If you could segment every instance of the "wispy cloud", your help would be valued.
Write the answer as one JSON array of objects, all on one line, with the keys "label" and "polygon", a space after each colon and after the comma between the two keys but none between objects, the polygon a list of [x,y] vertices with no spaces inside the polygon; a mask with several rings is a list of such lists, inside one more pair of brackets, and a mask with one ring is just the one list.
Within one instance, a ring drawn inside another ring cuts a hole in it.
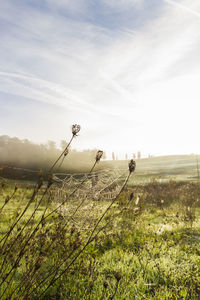
[{"label": "wispy cloud", "polygon": [[[0,15],[2,46],[0,50],[0,95],[4,93],[34,101],[46,103],[47,110],[52,110],[52,105],[62,107],[64,112],[72,119],[82,121],[85,129],[89,132],[85,142],[80,141],[80,147],[102,147],[110,150],[115,147],[122,151],[133,152],[140,148],[144,152],[162,153],[167,152],[186,152],[191,150],[184,146],[184,137],[178,142],[176,138],[177,133],[175,129],[178,120],[184,131],[189,127],[194,137],[190,144],[192,148],[196,147],[195,137],[197,122],[192,119],[185,125],[185,119],[188,108],[191,114],[199,109],[197,100],[200,95],[197,80],[200,76],[198,54],[200,49],[199,26],[199,20],[200,4],[198,0],[193,0],[192,4],[185,0],[179,1],[165,0],[161,1],[125,0],[115,1],[67,1],[47,0],[43,2],[36,1],[31,5],[24,1],[18,3],[8,0],[2,4]],[[38,140],[49,139],[57,139],[61,137],[47,129],[47,136],[42,136],[38,131]],[[31,133],[35,136],[33,125],[30,124],[31,128],[27,129],[27,137],[31,138]],[[59,124],[60,115],[55,115],[55,124]],[[16,124],[21,117],[16,116]]]},{"label": "wispy cloud", "polygon": [[185,10],[185,11],[190,13],[199,18],[200,18],[200,12],[196,11],[195,10],[191,8],[186,5],[183,4],[176,1],[170,0],[165,0],[166,2],[172,5],[182,9]]}]

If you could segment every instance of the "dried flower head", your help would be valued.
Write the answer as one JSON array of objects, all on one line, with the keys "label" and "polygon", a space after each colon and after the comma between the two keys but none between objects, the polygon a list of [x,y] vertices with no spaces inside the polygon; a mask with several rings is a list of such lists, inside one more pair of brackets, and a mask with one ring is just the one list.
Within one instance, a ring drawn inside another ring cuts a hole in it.
[{"label": "dried flower head", "polygon": [[99,150],[98,149],[96,156],[96,162],[99,162],[103,155],[103,151]]},{"label": "dried flower head", "polygon": [[132,192],[129,196],[129,200],[131,201],[134,197],[134,193]]},{"label": "dried flower head", "polygon": [[64,154],[64,156],[67,156],[69,152],[69,150],[67,149],[65,149]]},{"label": "dried flower head", "polygon": [[18,188],[18,184],[16,182],[14,189],[15,193],[16,192]]},{"label": "dried flower head", "polygon": [[105,280],[103,284],[103,285],[106,290],[108,288],[108,284]]},{"label": "dried flower head", "polygon": [[78,132],[79,132],[81,128],[80,125],[76,124],[72,125],[72,132],[73,136],[76,136]]},{"label": "dried flower head", "polygon": [[134,172],[136,165],[136,163],[132,158],[129,163],[129,171],[130,173]]},{"label": "dried flower head", "polygon": [[1,185],[3,189],[5,187],[6,183],[5,181],[2,181]]}]

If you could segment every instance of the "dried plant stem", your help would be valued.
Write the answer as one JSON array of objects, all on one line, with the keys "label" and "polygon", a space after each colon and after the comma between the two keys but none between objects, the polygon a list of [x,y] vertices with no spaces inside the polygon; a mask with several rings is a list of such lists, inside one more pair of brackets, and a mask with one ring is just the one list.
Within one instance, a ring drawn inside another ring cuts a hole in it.
[{"label": "dried plant stem", "polygon": [[0,209],[0,214],[1,214],[3,210],[7,203],[5,201],[3,205]]},{"label": "dried plant stem", "polygon": [[[65,197],[65,198],[59,206],[52,211],[46,216],[45,215],[44,220],[46,219],[60,208],[65,204],[66,200],[74,195],[80,187],[84,184],[87,179],[86,177],[85,179],[83,179],[71,193]],[[94,164],[89,172],[89,174],[92,172],[95,167],[97,163],[97,162],[96,160]]]},{"label": "dried plant stem", "polygon": [[119,285],[119,281],[117,280],[116,282],[115,289],[113,294],[110,298],[110,300],[114,299],[115,296],[117,292]]},{"label": "dried plant stem", "polygon": [[126,186],[131,174],[131,172],[129,172],[129,174],[126,179],[123,185],[118,193],[111,203],[107,208],[99,219],[91,233],[86,243],[83,247],[75,256],[65,269],[55,278],[55,275],[54,277],[50,282],[43,292],[40,295],[40,297],[45,294],[46,291],[62,276],[64,275],[77,259],[83,252],[86,248],[94,239],[100,231],[93,237],[93,235],[95,232],[99,224],[112,206],[115,203],[119,196]]},{"label": "dried plant stem", "polygon": [[[59,209],[59,207],[60,207],[65,203],[66,199],[62,202],[60,206],[55,209],[45,217],[45,212],[46,214],[47,207],[46,207],[42,216],[39,222],[28,238],[26,242],[24,244],[13,266],[9,272],[7,274],[2,282],[1,282],[0,286],[2,285],[11,273],[18,265],[24,253],[26,246],[32,237],[34,236],[38,229],[40,224],[48,217],[53,213]],[[67,198],[72,196],[86,180],[85,178],[76,188]],[[93,166],[90,171],[90,173],[92,172],[97,163],[97,161],[96,160]],[[5,258],[3,263],[2,267],[3,266],[5,262]],[[48,190],[48,187],[47,188]]]},{"label": "dried plant stem", "polygon": [[[61,266],[61,265],[58,266],[53,269],[52,267],[53,271],[52,269],[45,278],[43,278],[41,282],[39,282],[37,286],[29,293],[29,291],[27,291],[27,292],[23,299],[25,299],[23,300],[27,299],[27,297],[31,295],[43,284],[44,284],[49,277],[54,274],[54,278],[55,277]],[[74,248],[65,259],[62,264],[63,265],[67,260],[68,259],[72,256],[75,250],[78,250],[76,249],[80,248],[80,246],[77,246],[79,247],[74,250]]]},{"label": "dried plant stem", "polygon": [[[14,190],[14,191],[10,198],[9,197],[9,201],[6,202],[6,200],[3,205],[0,209],[0,215],[2,211],[6,205],[14,196],[16,192],[16,190]],[[1,244],[2,239],[0,242]]]},{"label": "dried plant stem", "polygon": [[[17,240],[18,240],[25,228],[29,223],[35,213],[37,209],[41,203],[45,195],[49,188],[50,187],[47,187],[40,200],[38,204],[31,215],[28,220],[23,227],[14,240],[6,251],[6,253],[3,261],[1,267],[1,271],[0,275],[3,271],[3,267],[6,261],[7,255],[8,257],[9,252],[12,248]],[[34,191],[33,195],[32,195],[31,199],[27,205],[25,209],[18,220],[13,224],[15,225],[11,227],[12,231],[16,225],[28,208],[28,207],[35,197],[35,196],[38,192],[37,187]],[[0,286],[2,285],[12,271],[15,267],[15,264],[14,265],[11,269],[7,274],[4,279],[1,283]],[[3,246],[4,246],[8,238],[8,235],[6,239],[4,242]],[[23,248],[24,250],[28,242],[26,242],[24,248]],[[40,221],[38,227],[40,226],[41,220]],[[18,261],[18,257],[17,260],[14,262],[16,263]],[[46,209],[47,209],[46,207],[45,211],[46,213]],[[45,213],[43,213],[42,218],[44,214]],[[9,234],[10,235],[11,231]],[[19,254],[20,255],[21,251]],[[18,265],[19,261],[17,264]]]},{"label": "dried plant stem", "polygon": [[57,159],[53,164],[49,170],[48,173],[51,173],[53,169],[57,163],[64,154],[65,152],[69,147],[71,143],[74,138],[75,135],[72,135],[71,139],[67,146],[66,147]]},{"label": "dried plant stem", "polygon": [[[5,239],[5,240],[1,248],[1,251],[3,251],[3,250],[8,239],[8,238],[17,224],[21,219],[26,212],[31,203],[34,199],[38,191],[38,189],[36,186],[29,202],[27,204],[24,210],[16,221],[11,227],[10,229],[6,234],[1,240],[0,243]],[[12,248],[18,237],[18,235],[14,240],[12,244],[10,245],[9,250],[9,252],[7,249],[5,256],[1,265],[0,272],[0,274],[2,274],[4,263],[5,265],[6,259],[11,248]],[[16,192],[15,190],[13,194]],[[1,283],[2,284],[5,280]]]},{"label": "dried plant stem", "polygon": [[31,197],[31,198],[24,209],[24,210],[16,221],[11,227],[10,229],[4,236],[1,240],[0,243],[5,239],[7,239],[3,242],[5,243],[2,245],[2,250],[9,236],[13,230],[14,228],[21,219],[26,212],[30,205],[34,199],[38,191],[37,186],[36,186]]},{"label": "dried plant stem", "polygon": [[[86,180],[85,178],[76,188],[71,194],[66,197],[64,201],[63,201],[59,207],[58,207],[45,217],[42,219],[44,220],[57,210],[66,202],[67,198],[69,198],[74,195],[74,194]],[[68,221],[66,222],[62,228],[63,229],[67,226],[69,222],[73,217],[81,206],[85,200],[85,198],[78,206],[70,217]],[[47,277],[43,280],[42,279],[42,283],[38,284],[40,285],[45,282],[47,278],[48,279],[54,272],[55,271],[50,272]],[[97,163],[97,161],[96,160],[94,164],[89,172],[89,174],[91,174],[95,167]],[[67,258],[67,259],[72,255],[74,251],[72,251],[72,253]],[[55,241],[56,240],[54,240],[51,245],[52,247],[53,245]],[[59,265],[59,267],[56,271],[56,273],[59,268],[61,267]]]}]

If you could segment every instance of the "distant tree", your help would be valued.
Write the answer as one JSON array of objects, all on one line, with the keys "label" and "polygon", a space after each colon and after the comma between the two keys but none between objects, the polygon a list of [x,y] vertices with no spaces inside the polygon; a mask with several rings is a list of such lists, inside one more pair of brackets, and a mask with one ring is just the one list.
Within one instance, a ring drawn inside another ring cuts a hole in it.
[{"label": "distant tree", "polygon": [[49,150],[54,151],[56,148],[56,143],[53,141],[49,140],[48,142],[48,146]]},{"label": "distant tree", "polygon": [[137,154],[133,153],[133,159],[136,159],[136,155]]},{"label": "distant tree", "polygon": [[112,154],[112,160],[115,160],[115,155],[113,151]]},{"label": "distant tree", "polygon": [[106,159],[106,152],[104,150],[103,154],[102,159]]},{"label": "distant tree", "polygon": [[7,143],[8,145],[8,143],[10,139],[10,137],[6,135],[2,135],[4,136],[0,136],[0,147],[4,147]]},{"label": "distant tree", "polygon": [[61,140],[60,142],[60,146],[63,151],[67,146],[68,144],[69,143],[65,140]]},{"label": "distant tree", "polygon": [[137,153],[137,158],[140,159],[141,159],[141,152],[139,150]]},{"label": "distant tree", "polygon": [[128,160],[128,154],[125,154],[125,160]]},{"label": "distant tree", "polygon": [[[0,166],[20,167],[20,168],[37,170],[38,169],[48,170],[50,166],[54,163],[61,153],[61,147],[63,151],[67,144],[67,141],[61,141],[59,149],[54,141],[50,141],[46,144],[35,144],[26,139],[25,140],[21,140],[17,138],[13,138],[3,135],[5,136],[0,136]],[[80,151],[70,148],[69,155],[62,165],[62,170],[75,170],[88,171],[91,165],[95,160],[96,154],[99,149],[89,149]],[[31,176],[35,174],[34,172],[26,173]],[[58,163],[56,167],[59,165]],[[105,152],[104,157],[105,159]]]}]

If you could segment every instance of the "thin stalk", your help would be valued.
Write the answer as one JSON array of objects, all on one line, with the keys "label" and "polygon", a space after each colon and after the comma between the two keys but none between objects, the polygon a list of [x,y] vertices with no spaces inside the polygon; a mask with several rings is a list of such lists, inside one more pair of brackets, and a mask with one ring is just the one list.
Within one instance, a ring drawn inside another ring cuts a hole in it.
[{"label": "thin stalk", "polygon": [[4,246],[8,238],[8,237],[14,228],[23,216],[27,210],[31,203],[34,199],[38,191],[37,187],[35,187],[35,188],[31,197],[31,198],[27,204],[24,210],[16,221],[11,227],[10,229],[4,236],[0,241],[0,244],[6,237],[6,241],[5,239],[3,246],[2,247],[2,250]]},{"label": "thin stalk", "polygon": [[[48,217],[54,212],[58,210],[59,208],[60,207],[65,203],[66,199],[62,202],[60,206],[55,209],[45,217],[44,216],[46,212],[47,208],[48,207],[46,207],[41,219],[40,220],[39,222],[25,243],[20,252],[17,259],[16,260],[13,267],[11,269],[6,275],[3,281],[1,282],[0,286],[2,285],[4,281],[5,281],[12,271],[19,263],[24,253],[24,251],[26,246],[30,240],[34,235],[37,231],[39,227],[39,226],[42,222],[43,221]],[[76,188],[67,198],[72,196],[78,189],[86,180],[85,178]],[[97,163],[97,161],[96,160],[93,166],[90,171],[91,172],[92,172]]]},{"label": "thin stalk", "polygon": [[63,155],[65,152],[69,147],[75,135],[72,135],[71,139],[67,146],[66,147],[57,159],[53,164],[49,170],[48,173],[52,173],[51,172],[57,163]]},{"label": "thin stalk", "polygon": [[[124,189],[130,177],[131,173],[130,171],[129,174],[126,179],[122,187],[117,195],[113,200],[109,206],[107,208],[99,219],[91,233],[86,243],[83,247],[77,254],[63,271],[55,278],[53,278],[45,289],[40,295],[40,297],[53,285],[62,275],[66,273],[71,266],[83,252],[86,248],[93,240],[93,235],[97,228],[99,224],[107,213],[111,207],[116,201],[121,193]],[[95,237],[97,236],[96,234]]]},{"label": "thin stalk", "polygon": [[[64,202],[62,202],[60,206],[55,209],[55,210],[45,217],[42,219],[44,220],[48,217],[54,212],[58,209],[61,208],[59,207],[65,203],[67,198],[71,197],[78,189],[86,180],[85,178],[76,188],[72,193],[65,198]],[[63,230],[66,227],[69,222],[70,219],[74,216],[85,200],[85,198],[78,206],[70,217],[68,221],[66,222],[62,228]],[[53,271],[43,280],[42,281],[39,285],[39,286],[48,278],[55,272]],[[94,165],[92,167],[89,172],[89,174],[91,174],[97,163],[97,161],[95,161]],[[56,240],[54,240],[51,245],[52,246],[55,241]],[[73,254],[74,250],[70,255],[70,257],[72,253]],[[67,259],[69,258],[68,256]],[[59,267],[58,270],[60,267],[59,265]],[[56,270],[57,272],[57,269]]]},{"label": "thin stalk", "polygon": [[[2,246],[2,250],[3,250],[7,240],[9,236],[17,224],[23,216],[27,210],[31,203],[34,199],[38,191],[38,189],[39,188],[35,187],[34,191],[30,200],[22,213],[16,221],[11,227],[9,231],[3,238],[1,241],[3,241],[5,237],[5,240]],[[19,233],[14,240],[7,251],[1,266],[0,273],[1,274],[3,270],[3,267],[5,263],[7,257],[10,249],[11,249],[21,234],[26,226],[28,222],[27,222]]]},{"label": "thin stalk", "polygon": [[[14,191],[10,198],[9,197],[9,201],[6,202],[5,200],[5,202],[1,208],[0,209],[0,213],[1,213],[6,204],[12,199],[16,192],[16,190],[14,190]],[[2,239],[0,242],[1,244]]]},{"label": "thin stalk", "polygon": [[[73,191],[73,193],[72,191],[69,195],[68,194],[59,206],[52,211],[46,216],[45,215],[44,220],[46,219],[55,212],[61,207],[65,204],[66,200],[74,195],[75,193],[81,186],[86,180],[88,178],[86,178],[82,180]],[[97,162],[96,160],[90,171],[89,170],[89,175],[92,172],[95,167],[97,163]]]}]

